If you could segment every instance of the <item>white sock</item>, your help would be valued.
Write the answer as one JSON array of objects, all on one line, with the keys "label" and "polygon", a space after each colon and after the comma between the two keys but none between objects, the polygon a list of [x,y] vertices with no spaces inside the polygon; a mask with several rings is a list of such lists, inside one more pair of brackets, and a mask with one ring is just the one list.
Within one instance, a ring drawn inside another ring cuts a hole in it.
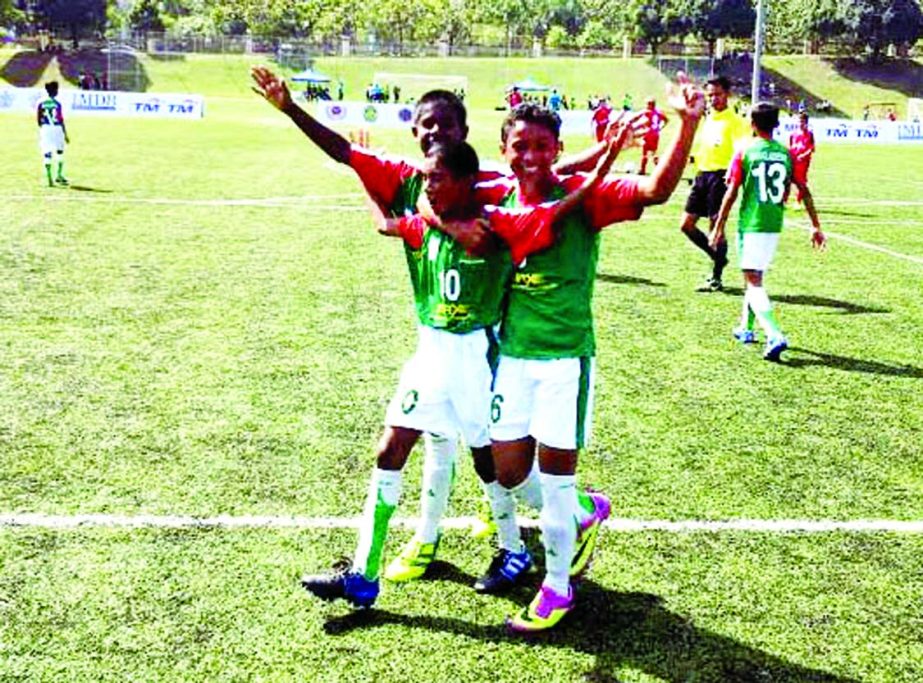
[{"label": "white sock", "polygon": [[425,450],[421,494],[421,521],[416,533],[416,539],[423,543],[435,543],[438,537],[440,524],[447,507],[453,481],[457,452],[457,442],[440,436],[424,433]]},{"label": "white sock", "polygon": [[542,487],[539,475],[538,465],[536,460],[526,479],[511,490],[517,501],[526,505],[537,511],[541,511],[543,506],[542,493]]},{"label": "white sock", "polygon": [[522,552],[522,543],[520,531],[515,511],[515,501],[512,491],[505,488],[497,481],[486,483],[482,481],[482,487],[489,501],[493,518],[497,528],[498,542],[499,548],[515,552]]},{"label": "white sock", "polygon": [[402,483],[402,472],[398,470],[384,470],[376,468],[373,472],[359,528],[359,536],[353,566],[353,570],[364,575],[368,580],[376,579],[379,575],[384,546],[387,535],[388,523],[400,499]]},{"label": "white sock", "polygon": [[783,336],[775,315],[773,311],[771,302],[764,287],[758,287],[750,285],[746,288],[745,298],[768,338],[777,338]]},{"label": "white sock", "polygon": [[568,594],[570,583],[570,568],[576,547],[577,531],[577,522],[574,514],[578,504],[575,482],[575,475],[554,475],[540,472],[540,476],[543,498],[543,506],[540,519],[543,541],[546,553],[546,576],[543,583],[562,595]]}]

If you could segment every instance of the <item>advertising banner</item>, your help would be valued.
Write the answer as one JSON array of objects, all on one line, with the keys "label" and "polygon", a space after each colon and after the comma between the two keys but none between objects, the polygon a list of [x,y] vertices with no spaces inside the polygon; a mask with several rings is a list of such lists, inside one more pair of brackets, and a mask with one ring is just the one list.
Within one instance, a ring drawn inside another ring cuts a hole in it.
[{"label": "advertising banner", "polygon": [[[61,104],[65,117],[86,115],[186,119],[198,119],[204,117],[204,97],[197,95],[182,94],[84,90],[62,90],[57,98]],[[0,88],[0,112],[34,113],[38,103],[47,96],[43,88],[16,88]]]}]

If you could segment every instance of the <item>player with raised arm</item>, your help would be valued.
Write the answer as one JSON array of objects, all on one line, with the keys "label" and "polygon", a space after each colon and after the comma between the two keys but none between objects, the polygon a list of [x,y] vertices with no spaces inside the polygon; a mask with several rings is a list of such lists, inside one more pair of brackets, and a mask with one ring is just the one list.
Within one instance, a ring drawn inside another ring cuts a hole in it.
[{"label": "player with raised arm", "polygon": [[[790,135],[788,147],[793,159],[793,179],[799,179],[802,185],[807,185],[808,172],[815,150],[815,141],[813,133],[809,128],[809,118],[807,112],[800,112],[799,117],[799,129]],[[799,204],[803,202],[803,194],[796,183],[797,193],[796,199]]]},{"label": "player with raised arm", "polygon": [[713,245],[723,240],[727,219],[739,193],[742,193],[737,240],[739,260],[744,279],[745,289],[741,322],[732,335],[742,343],[757,342],[754,322],[758,320],[766,335],[765,359],[777,362],[788,343],[780,327],[763,284],[763,275],[772,262],[783,225],[785,199],[793,182],[799,190],[812,223],[811,242],[815,248],[824,248],[826,240],[821,228],[811,194],[803,179],[794,174],[792,155],[785,146],[773,140],[772,135],[779,122],[779,109],[770,103],[759,103],[751,110],[751,124],[756,136],[755,142],[735,155],[729,168],[728,185],[711,238]]},{"label": "player with raised arm", "polygon": [[[524,633],[553,628],[576,604],[571,578],[587,568],[601,524],[610,514],[611,504],[600,492],[584,496],[575,483],[578,452],[587,445],[592,410],[595,345],[591,304],[601,228],[614,223],[639,218],[645,206],[666,202],[679,181],[704,107],[700,93],[683,80],[669,97],[681,120],[677,136],[650,177],[609,177],[593,186],[583,203],[583,210],[564,218],[558,241],[550,248],[529,257],[518,266],[512,283],[500,335],[500,358],[491,405],[491,435],[497,478],[510,494],[530,474],[536,454],[539,462],[542,496],[540,522],[546,553],[546,576],[534,600],[507,623],[512,630]],[[560,177],[553,172],[553,163],[561,150],[559,117],[542,107],[521,107],[509,114],[502,127],[501,148],[515,175],[517,183],[496,201],[507,207],[532,206],[564,196],[583,180],[580,176]]]},{"label": "player with raised arm", "polygon": [[[57,81],[52,81],[45,84],[45,89],[48,97],[37,104],[37,122],[39,129],[39,143],[44,162],[47,181],[49,187],[54,187],[55,183],[66,186],[68,182],[63,173],[65,144],[70,142],[65,123],[61,104],[57,99],[59,88]],[[55,152],[57,156],[57,172],[54,178],[52,172],[52,165]]]}]

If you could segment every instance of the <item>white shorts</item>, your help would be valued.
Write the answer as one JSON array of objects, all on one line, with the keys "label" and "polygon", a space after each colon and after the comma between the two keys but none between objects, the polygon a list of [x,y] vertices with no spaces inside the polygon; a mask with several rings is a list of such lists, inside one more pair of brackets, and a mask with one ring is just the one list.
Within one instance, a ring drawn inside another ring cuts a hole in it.
[{"label": "white shorts", "polygon": [[779,232],[766,233],[752,232],[738,232],[737,241],[739,268],[743,270],[766,271],[770,266],[775,254],[780,236]]},{"label": "white shorts", "polygon": [[49,125],[44,125],[40,127],[39,147],[42,155],[51,154],[55,152],[63,152],[65,147],[65,140],[64,131],[61,126]]},{"label": "white shorts", "polygon": [[511,441],[530,436],[543,445],[561,449],[578,449],[588,446],[592,423],[595,371],[595,359],[587,357],[543,360],[525,359],[501,356],[496,376],[491,404],[491,419],[490,436],[495,441]]},{"label": "white shorts", "polygon": [[420,325],[417,348],[413,356],[403,367],[398,388],[388,407],[385,420],[387,426],[408,428],[431,433],[455,440],[461,435],[469,447],[481,447],[489,445],[488,421],[491,395],[490,390],[493,376],[489,355],[496,356],[497,348],[492,330],[481,329],[465,334],[457,334]]}]

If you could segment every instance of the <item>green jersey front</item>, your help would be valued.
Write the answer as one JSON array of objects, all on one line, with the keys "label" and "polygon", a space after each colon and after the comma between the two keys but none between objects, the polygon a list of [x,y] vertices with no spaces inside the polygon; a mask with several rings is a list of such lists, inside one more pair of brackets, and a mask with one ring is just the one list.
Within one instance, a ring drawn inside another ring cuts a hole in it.
[{"label": "green jersey front", "polygon": [[741,199],[739,214],[739,233],[753,232],[776,233],[781,231],[783,226],[784,204],[792,178],[793,163],[788,148],[773,140],[760,138],[736,155],[729,170],[729,184],[740,185]]},{"label": "green jersey front", "polygon": [[[410,276],[418,319],[423,325],[456,333],[465,333],[497,324],[500,319],[505,288],[512,268],[508,249],[501,249],[482,258],[469,255],[454,239],[437,230],[424,225],[421,218],[415,239],[404,239],[405,256]],[[415,213],[424,180],[422,173],[405,161],[394,161],[354,146],[351,152],[350,163],[373,198],[387,207],[392,217],[408,217]]]},{"label": "green jersey front", "polygon": [[[501,354],[512,357],[543,360],[594,356],[595,352],[592,300],[599,249],[600,230],[610,224],[638,219],[642,212],[636,179],[612,176],[597,184],[587,194],[581,209],[558,221],[557,240],[549,248],[530,254],[514,271],[500,334]],[[546,201],[559,200],[582,185],[585,177],[575,175],[557,179]],[[503,199],[502,205],[508,207],[521,206],[518,192],[512,191]]]}]

